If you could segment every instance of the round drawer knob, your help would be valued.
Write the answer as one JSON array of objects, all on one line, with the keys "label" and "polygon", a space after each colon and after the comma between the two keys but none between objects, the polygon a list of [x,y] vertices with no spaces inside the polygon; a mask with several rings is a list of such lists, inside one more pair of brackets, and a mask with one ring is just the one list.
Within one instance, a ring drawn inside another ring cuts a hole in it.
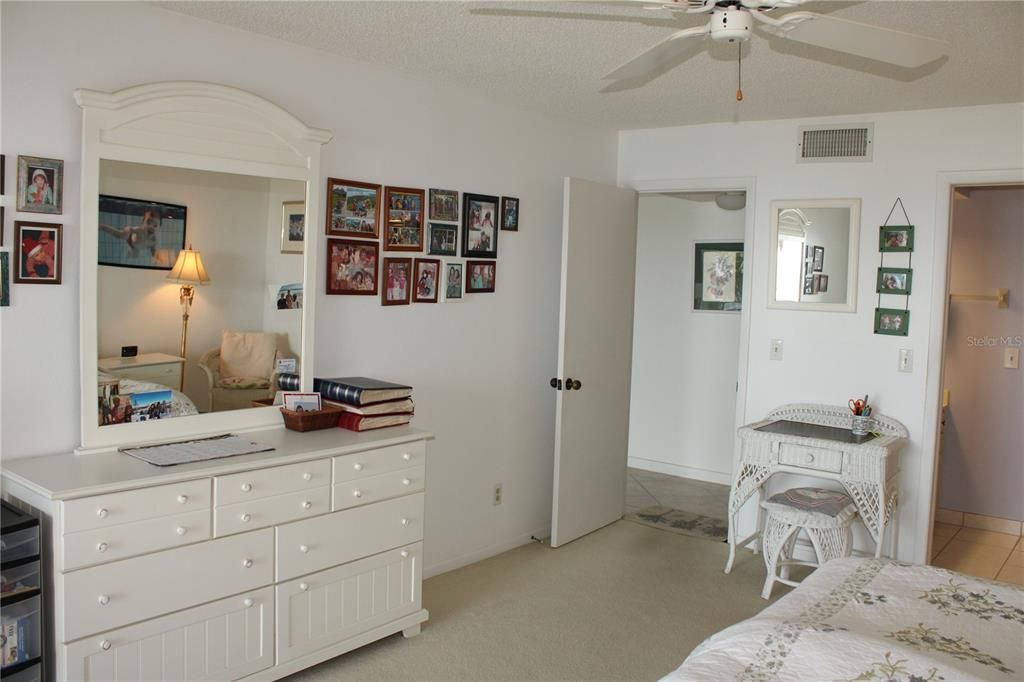
[{"label": "round drawer knob", "polygon": [[298,550],[302,553],[308,553],[309,549],[310,548],[306,545],[300,545]]},{"label": "round drawer knob", "polygon": [[251,515],[248,513],[243,513],[240,517],[240,521],[248,523],[251,519]]},{"label": "round drawer knob", "polygon": [[112,645],[110,641],[108,640],[102,640],[99,644],[100,648],[104,650],[108,650],[110,649]]},{"label": "round drawer knob", "polygon": [[183,494],[177,496],[177,500],[180,504],[184,504],[188,502],[188,496]]},{"label": "round drawer knob", "polygon": [[97,514],[98,518],[102,519],[107,517],[109,513],[107,509],[103,508],[101,508],[97,510]]},{"label": "round drawer knob", "polygon": [[407,518],[402,518],[401,520],[401,524],[404,526],[408,526],[410,524],[410,520]]},{"label": "round drawer knob", "polygon": [[104,552],[108,549],[108,545],[104,542],[100,542],[95,549],[99,552]]},{"label": "round drawer knob", "polygon": [[814,455],[810,453],[806,453],[806,462],[809,463],[813,463],[815,459]]},{"label": "round drawer knob", "polygon": [[242,563],[243,567],[248,568],[252,567],[253,563],[254,562],[250,559],[245,559]]},{"label": "round drawer knob", "polygon": [[110,599],[108,595],[102,594],[100,595],[99,595],[97,600],[100,605],[106,605],[109,603]]},{"label": "round drawer knob", "polygon": [[180,526],[176,528],[176,533],[180,536],[184,536],[187,532],[187,528],[182,526]]},{"label": "round drawer knob", "polygon": [[303,480],[308,481],[312,480],[312,474],[308,472],[304,472],[302,476]]},{"label": "round drawer knob", "polygon": [[250,598],[245,598],[243,601],[244,606],[247,607],[251,607],[254,603],[252,599]]},{"label": "round drawer knob", "polygon": [[399,553],[402,558],[406,558],[409,556],[409,552],[407,550],[403,550]]},{"label": "round drawer knob", "polygon": [[411,461],[411,454],[407,453],[402,454],[402,459],[405,461]]},{"label": "round drawer knob", "polygon": [[360,490],[354,490],[352,495],[356,498],[361,498],[363,494]]},{"label": "round drawer knob", "polygon": [[412,485],[411,484],[412,480],[408,478],[404,478],[403,480],[402,478],[402,484],[406,486]]},{"label": "round drawer knob", "polygon": [[360,471],[363,469],[363,465],[360,463],[357,463],[353,464],[353,469],[356,471]]},{"label": "round drawer knob", "polygon": [[299,587],[300,591],[308,591],[309,587],[308,583],[303,582],[299,584]]},{"label": "round drawer knob", "polygon": [[252,484],[250,483],[243,483],[241,486],[241,490],[244,492],[250,492],[252,489]]},{"label": "round drawer knob", "polygon": [[302,503],[302,508],[307,510],[311,508],[312,507],[312,503],[311,502],[307,500]]}]

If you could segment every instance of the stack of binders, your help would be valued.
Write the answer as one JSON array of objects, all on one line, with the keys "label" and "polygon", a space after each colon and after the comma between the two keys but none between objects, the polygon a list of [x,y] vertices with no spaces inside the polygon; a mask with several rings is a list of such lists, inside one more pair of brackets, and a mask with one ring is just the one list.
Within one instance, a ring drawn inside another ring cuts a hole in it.
[{"label": "stack of binders", "polygon": [[338,427],[356,431],[363,431],[407,424],[411,421],[414,411],[414,403],[412,399],[412,387],[364,377],[342,377],[338,378],[314,378],[314,391],[320,394],[326,403],[341,408],[344,412],[339,419]]}]

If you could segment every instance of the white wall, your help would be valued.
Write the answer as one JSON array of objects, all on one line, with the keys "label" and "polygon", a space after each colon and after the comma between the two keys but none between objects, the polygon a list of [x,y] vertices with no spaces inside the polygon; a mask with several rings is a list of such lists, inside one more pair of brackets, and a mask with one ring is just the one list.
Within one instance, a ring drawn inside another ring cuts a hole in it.
[{"label": "white wall", "polygon": [[[555,373],[563,175],[615,183],[616,135],[567,125],[381,69],[135,3],[2,3],[2,112],[4,153],[49,156],[66,160],[64,286],[15,286],[14,307],[4,310],[2,443],[5,456],[15,457],[65,451],[79,444],[78,232],[81,114],[71,98],[75,87],[113,90],[145,82],[178,79],[206,80],[240,87],[272,100],[308,124],[332,130],[336,138],[323,149],[323,174],[421,188],[432,186],[520,197],[520,232],[500,234],[496,293],[471,296],[460,304],[424,304],[385,308],[373,297],[324,296],[323,271],[316,274],[318,306],[315,370],[318,375],[364,374],[408,382],[416,387],[417,425],[436,434],[429,453],[425,567],[428,573],[481,558],[545,532],[550,520],[555,395],[547,381]],[[324,249],[322,226],[309,226],[310,245]],[[493,484],[504,484],[504,504],[491,505]],[[24,395],[35,395],[46,386],[45,408]],[[45,26],[47,48],[39,50],[39,29]],[[32,54],[33,69],[25,68],[25,55]]]},{"label": "white wall", "polygon": [[721,483],[729,483],[732,464],[740,324],[739,312],[693,311],[694,247],[697,241],[743,241],[745,225],[745,210],[727,211],[718,207],[709,195],[642,194],[639,199],[629,446],[629,466]]},{"label": "white wall", "polygon": [[[890,113],[848,118],[784,120],[620,132],[619,181],[624,185],[689,178],[754,177],[756,198],[746,208],[755,211],[755,238],[747,247],[746,276],[752,278],[751,320],[746,421],[757,419],[779,404],[802,401],[844,405],[849,397],[869,393],[880,412],[901,420],[910,430],[911,442],[901,459],[898,556],[924,561],[928,507],[933,483],[922,476],[921,461],[934,455],[921,449],[926,410],[925,397],[933,296],[941,296],[941,276],[933,270],[937,175],[941,171],[1020,168],[1024,146],[1024,105],[1014,104],[927,111]],[[771,199],[852,197],[863,198],[857,311],[853,313],[816,313],[767,309]],[[872,334],[875,276],[879,261],[876,232],[897,197],[901,197],[917,230],[910,331],[908,338]],[[871,163],[799,164],[795,162],[798,126],[824,122],[875,122],[874,159]],[[915,351],[914,373],[897,373],[897,357],[900,347]],[[769,361],[769,344],[774,337],[785,340],[784,361]]]},{"label": "white wall", "polygon": [[951,399],[944,426],[938,498],[940,508],[1024,521],[1024,421],[1021,417],[1024,400],[1024,370],[1004,368],[1004,350],[1022,347],[1024,331],[1024,187],[969,190],[969,198],[957,198],[954,202],[951,240],[950,292],[964,294],[991,294],[998,288],[1010,288],[1009,308],[999,308],[992,302],[952,299],[948,313],[945,353],[944,388],[950,391]]}]

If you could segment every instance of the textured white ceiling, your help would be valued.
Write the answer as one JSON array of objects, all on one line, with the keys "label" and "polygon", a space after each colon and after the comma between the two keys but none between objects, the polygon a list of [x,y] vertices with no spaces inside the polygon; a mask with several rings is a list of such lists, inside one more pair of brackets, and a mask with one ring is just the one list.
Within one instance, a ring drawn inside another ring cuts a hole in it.
[{"label": "textured white ceiling", "polygon": [[952,43],[949,58],[910,72],[830,51],[757,36],[743,48],[743,103],[736,103],[736,47],[719,44],[637,89],[603,93],[601,76],[681,27],[700,24],[703,18],[688,15],[679,19],[638,8],[579,2],[417,2],[159,2],[166,9],[334,53],[350,59],[384,65],[425,80],[450,84],[492,99],[592,127],[624,129],[729,121],[862,113],[1024,101],[1024,1],[817,2],[803,8],[944,39]]}]

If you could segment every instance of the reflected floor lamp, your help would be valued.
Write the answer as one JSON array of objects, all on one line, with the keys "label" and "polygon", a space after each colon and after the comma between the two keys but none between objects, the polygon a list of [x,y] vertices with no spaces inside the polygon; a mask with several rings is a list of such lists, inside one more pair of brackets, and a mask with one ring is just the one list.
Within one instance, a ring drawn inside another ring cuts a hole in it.
[{"label": "reflected floor lamp", "polygon": [[[168,279],[180,284],[180,302],[182,309],[182,330],[179,356],[184,359],[186,355],[188,325],[190,310],[195,294],[195,283],[204,284],[210,281],[202,261],[200,252],[192,250],[191,243],[188,248],[180,251],[174,266],[167,276]],[[184,374],[182,370],[179,390],[183,390]]]}]

